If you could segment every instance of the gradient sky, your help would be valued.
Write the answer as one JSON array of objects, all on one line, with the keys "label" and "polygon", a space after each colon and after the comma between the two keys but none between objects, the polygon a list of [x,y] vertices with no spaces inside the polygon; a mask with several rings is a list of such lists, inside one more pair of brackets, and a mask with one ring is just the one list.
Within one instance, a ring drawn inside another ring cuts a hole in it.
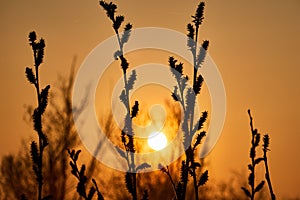
[{"label": "gradient sky", "polygon": [[[262,133],[269,133],[271,138],[271,152],[269,153],[272,179],[275,191],[280,197],[295,196],[300,196],[300,177],[299,173],[300,163],[300,128],[299,124],[300,116],[300,55],[300,0],[294,0],[281,1],[277,0],[253,1],[235,0],[206,1],[204,24],[201,28],[201,38],[210,40],[209,53],[218,66],[223,78],[227,95],[227,115],[223,132],[217,145],[209,156],[211,177],[222,180],[229,176],[233,170],[246,171],[250,141],[249,122],[246,110],[251,107],[255,125]],[[102,41],[113,34],[110,23],[96,0],[90,1],[69,0],[61,1],[45,1],[31,0],[23,1],[12,0],[0,2],[0,23],[1,31],[0,44],[1,90],[0,119],[1,123],[0,134],[0,155],[16,152],[21,142],[21,138],[28,138],[32,134],[31,127],[23,121],[25,104],[30,105],[36,103],[33,87],[27,83],[24,73],[26,66],[32,66],[32,56],[27,37],[29,32],[34,30],[46,40],[45,64],[41,66],[41,73],[42,85],[47,84],[55,85],[57,74],[67,74],[69,70],[73,56],[78,55],[78,66],[92,49]],[[137,0],[123,1],[113,1],[119,5],[119,13],[124,15],[135,27],[144,27],[148,26],[170,28],[186,34],[186,25],[190,20],[199,2],[195,1],[163,0],[141,1]]]}]

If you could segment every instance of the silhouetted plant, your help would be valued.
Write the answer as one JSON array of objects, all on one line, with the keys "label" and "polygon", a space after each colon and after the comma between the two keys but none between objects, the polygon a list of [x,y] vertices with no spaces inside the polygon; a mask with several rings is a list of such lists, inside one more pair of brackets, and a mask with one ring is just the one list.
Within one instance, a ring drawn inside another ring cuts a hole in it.
[{"label": "silhouetted plant", "polygon": [[87,192],[86,190],[88,178],[85,174],[86,168],[85,164],[81,165],[80,169],[78,168],[77,163],[81,150],[76,151],[75,153],[75,150],[70,151],[68,148],[68,152],[71,159],[70,163],[71,169],[72,167],[71,172],[78,180],[77,189],[78,194],[86,200],[91,200],[96,192],[97,194],[97,199],[100,200],[104,200],[104,199],[99,189],[95,180],[93,179],[92,178],[93,186],[91,186],[88,193]]},{"label": "silhouetted plant", "polygon": [[192,88],[187,85],[189,77],[183,74],[183,63],[178,63],[174,57],[169,57],[169,64],[171,68],[171,71],[177,82],[177,86],[175,86],[172,95],[173,99],[181,104],[184,113],[184,117],[182,125],[183,139],[183,145],[186,150],[185,153],[186,159],[182,161],[180,173],[180,180],[176,187],[176,198],[181,200],[186,198],[186,191],[189,175],[190,174],[193,178],[193,183],[195,195],[195,199],[199,200],[198,191],[199,187],[205,184],[208,179],[208,171],[203,172],[198,178],[197,175],[197,171],[201,166],[200,162],[195,162],[195,152],[201,141],[206,134],[206,131],[201,131],[208,115],[207,111],[203,112],[202,115],[196,124],[194,124],[194,113],[196,97],[200,93],[203,82],[204,81],[202,75],[197,73],[200,67],[201,67],[204,61],[209,42],[207,40],[203,41],[202,47],[198,49],[197,44],[198,40],[199,28],[204,18],[203,13],[205,4],[201,1],[193,17],[192,15],[193,21],[187,25],[188,34],[187,45],[193,56],[193,65],[194,69],[193,71]]},{"label": "silhouetted plant", "polygon": [[[79,144],[79,138],[74,126],[74,119],[76,122],[77,118],[76,115],[80,115],[81,111],[85,106],[84,101],[80,106],[76,108],[76,114],[73,119],[71,100],[72,94],[72,88],[74,80],[75,59],[74,59],[68,76],[58,76],[58,81],[55,88],[49,93],[49,100],[47,109],[43,115],[43,132],[47,135],[48,145],[43,154],[43,171],[48,173],[43,174],[44,185],[43,186],[43,194],[52,194],[52,199],[65,199],[70,193],[69,186],[73,184],[73,180],[70,179],[70,173],[67,173],[69,160],[66,151],[67,148],[73,148]],[[27,147],[27,139],[22,142],[19,154],[13,154],[1,157],[1,175],[2,179],[1,184],[5,192],[3,192],[6,199],[20,199],[20,191],[23,191],[24,195],[29,199],[35,199],[36,191],[34,191],[35,185],[35,180],[30,180],[35,176],[32,170],[31,156]],[[24,115],[24,119],[26,123],[31,123],[31,116],[34,109],[30,104],[26,108],[26,112]],[[90,167],[86,170],[89,171]]]},{"label": "silhouetted plant", "polygon": [[163,167],[165,166],[160,165],[157,167],[159,167],[161,171],[167,175],[172,185],[172,187],[176,196],[176,199],[180,199],[177,197],[181,194],[178,194],[176,186],[174,181],[171,175],[169,168],[169,166]]},{"label": "silhouetted plant", "polygon": [[[66,148],[72,148],[79,142],[77,134],[75,130],[74,125],[71,101],[72,89],[74,78],[75,58],[74,58],[69,76],[67,78],[59,75],[57,89],[54,93],[50,93],[50,99],[48,109],[45,113],[43,122],[44,132],[47,133],[47,137],[49,144],[44,154],[44,167],[42,167],[48,171],[48,173],[44,174],[44,180],[48,183],[44,187],[44,192],[48,192],[52,194],[53,199],[66,199],[66,192],[68,176],[67,172],[68,162],[68,156],[66,153]],[[32,106],[27,106],[27,111],[29,114],[32,110]],[[79,109],[76,110],[78,114],[82,108],[78,108]],[[54,173],[57,176],[53,176]]]},{"label": "silhouetted plant", "polygon": [[39,67],[43,61],[44,55],[45,42],[43,38],[37,41],[36,33],[32,31],[29,35],[29,41],[33,51],[35,74],[31,67],[26,67],[26,76],[29,82],[35,86],[37,95],[38,105],[34,110],[32,115],[32,119],[34,128],[38,135],[38,143],[32,140],[31,147],[31,151],[32,167],[35,174],[38,185],[38,200],[45,199],[49,199],[50,196],[43,197],[42,193],[43,189],[43,153],[45,148],[48,144],[47,138],[43,131],[42,122],[42,117],[44,113],[48,103],[48,93],[51,85],[47,85],[44,89],[40,90],[39,79]]},{"label": "silhouetted plant", "polygon": [[263,139],[263,157],[257,157],[256,153],[256,149],[259,145],[259,144],[261,137],[259,132],[258,134],[258,130],[254,128],[253,123],[253,118],[252,118],[250,110],[248,110],[248,113],[250,120],[251,135],[252,135],[250,152],[249,156],[251,160],[251,162],[248,166],[248,168],[250,172],[248,179],[248,185],[250,186],[251,190],[252,191],[250,191],[244,187],[241,188],[244,192],[246,196],[252,200],[254,199],[256,193],[258,193],[263,187],[265,182],[263,179],[256,187],[255,182],[255,167],[262,161],[264,161],[265,165],[265,177],[268,183],[271,199],[273,200],[275,199],[275,195],[273,192],[272,185],[271,183],[269,169],[267,159],[267,153],[269,145],[269,136],[266,134]]},{"label": "silhouetted plant", "polygon": [[250,110],[248,110],[248,112],[250,120],[251,136],[252,136],[251,141],[251,145],[249,157],[250,157],[251,162],[248,166],[248,168],[250,172],[248,179],[248,185],[250,186],[251,190],[252,191],[250,191],[244,187],[241,188],[244,192],[246,196],[253,200],[255,196],[255,193],[259,192],[262,189],[264,185],[265,181],[262,180],[256,187],[255,182],[255,168],[262,160],[263,162],[263,158],[258,157],[257,159],[256,154],[256,149],[259,145],[260,139],[260,134],[257,129],[254,129],[253,124],[253,118],[252,118]]},{"label": "silhouetted plant", "polygon": [[121,35],[119,30],[121,26],[124,21],[124,16],[119,15],[118,17],[116,14],[117,7],[113,2],[107,3],[104,1],[100,1],[100,6],[105,10],[108,17],[113,23],[113,28],[116,34],[119,46],[119,50],[116,51],[114,55],[115,59],[119,59],[121,63],[120,64],[123,72],[124,88],[121,93],[120,98],[125,107],[127,112],[125,118],[125,124],[123,129],[121,132],[121,140],[125,148],[125,152],[117,146],[116,149],[122,157],[126,159],[128,167],[128,171],[125,176],[125,180],[126,186],[129,192],[132,196],[132,200],[137,200],[137,178],[136,174],[138,170],[150,167],[150,165],[146,163],[136,166],[135,159],[135,153],[134,134],[132,126],[132,119],[136,117],[138,113],[139,109],[139,104],[137,100],[132,107],[130,106],[129,93],[133,88],[134,84],[136,80],[136,72],[134,69],[128,79],[126,70],[127,71],[129,64],[123,53],[124,44],[128,42],[132,26],[129,22],[125,25],[123,34]]},{"label": "silhouetted plant", "polygon": [[272,200],[275,200],[276,198],[275,193],[274,195],[273,188],[271,182],[269,169],[267,155],[267,151],[269,151],[269,147],[270,139],[268,134],[265,134],[263,138],[263,158],[265,166],[265,178],[268,184],[268,186],[270,194]]}]

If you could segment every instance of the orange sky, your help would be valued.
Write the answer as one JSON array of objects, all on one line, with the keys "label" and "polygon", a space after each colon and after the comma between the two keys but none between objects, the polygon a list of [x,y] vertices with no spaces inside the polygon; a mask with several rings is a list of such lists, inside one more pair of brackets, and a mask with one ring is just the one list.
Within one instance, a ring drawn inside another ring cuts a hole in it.
[{"label": "orange sky", "polygon": [[[209,53],[218,66],[223,78],[227,95],[227,115],[223,132],[217,145],[209,157],[210,161],[211,177],[217,180],[227,178],[233,170],[246,170],[246,165],[249,161],[248,156],[250,135],[246,110],[251,107],[256,127],[263,133],[268,132],[271,138],[270,167],[275,191],[280,197],[293,196],[299,196],[300,176],[298,171],[300,167],[299,147],[300,133],[299,121],[300,117],[300,56],[300,1],[296,0],[281,1],[277,0],[255,1],[224,0],[206,1],[204,24],[201,28],[201,39],[210,39]],[[53,1],[42,1],[32,0],[22,1],[13,0],[0,2],[0,25],[1,29],[0,46],[0,62],[1,72],[0,76],[2,97],[0,106],[1,114],[0,155],[16,152],[21,139],[31,135],[31,128],[22,119],[25,110],[22,105],[35,103],[35,95],[32,86],[26,82],[24,72],[26,66],[32,66],[32,57],[27,38],[28,33],[33,30],[46,39],[46,54],[45,63],[41,68],[41,74],[42,84],[54,84],[58,73],[67,74],[73,56],[78,55],[78,65],[96,45],[113,34],[110,22],[98,5],[98,1],[81,1],[77,0]],[[149,26],[169,28],[185,33],[185,28],[196,8],[198,1],[181,1],[177,0],[151,1],[130,0],[132,1],[113,1],[119,5],[119,13],[124,15],[135,27],[145,27]]]}]

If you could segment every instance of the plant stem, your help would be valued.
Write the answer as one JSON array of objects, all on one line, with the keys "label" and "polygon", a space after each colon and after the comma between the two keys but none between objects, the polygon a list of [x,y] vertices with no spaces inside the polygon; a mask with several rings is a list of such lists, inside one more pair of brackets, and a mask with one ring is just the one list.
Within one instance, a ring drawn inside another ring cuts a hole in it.
[{"label": "plant stem", "polygon": [[[253,174],[253,181],[250,181],[251,191],[251,200],[254,200],[255,190],[254,184],[255,180],[255,157],[253,156],[251,156],[251,152],[250,154],[252,167],[251,173]],[[255,141],[254,142],[255,138],[255,132],[253,126],[253,119],[251,115],[250,110],[248,110],[248,112],[250,120],[251,136],[252,134],[251,144],[251,148],[250,152],[254,151],[255,151],[255,143],[254,145]]]},{"label": "plant stem", "polygon": [[265,166],[266,174],[265,172],[265,177],[267,181],[270,193],[271,199],[274,200],[276,199],[276,197],[273,191],[272,185],[271,182],[269,170],[267,156],[267,149],[265,149],[263,150],[264,154],[264,158],[263,156]]},{"label": "plant stem", "polygon": [[[193,170],[192,174],[194,186],[195,194],[195,199],[198,200],[199,196],[198,198],[198,187],[196,174],[195,169],[194,167]],[[192,164],[193,166],[193,161]]]},{"label": "plant stem", "polygon": [[133,200],[137,200],[137,180],[136,173],[134,173],[132,174],[133,178],[133,192],[132,197],[133,195]]},{"label": "plant stem", "polygon": [[[127,156],[128,157],[126,157],[129,169],[129,172],[132,173],[133,183],[133,187],[132,196],[133,200],[137,200],[137,180],[135,163],[135,159],[134,152],[130,151],[133,149],[129,149],[130,153],[129,154],[127,149]],[[127,114],[130,116],[131,114],[129,96],[128,82],[127,78],[126,69],[123,68],[123,75],[125,94],[126,100],[126,104],[125,106],[127,110]],[[123,52],[123,45],[120,38],[120,35],[117,29],[114,29],[116,34],[119,46],[119,49],[121,53],[120,57],[124,57]],[[133,140],[133,132],[129,133],[125,133],[128,134],[130,135],[128,136],[129,140]],[[128,126],[131,127],[132,127],[132,118],[129,122]],[[126,144],[124,144],[125,146],[125,150],[126,148]],[[128,156],[128,155],[130,155],[130,159]],[[115,23],[115,21],[112,22]]]},{"label": "plant stem", "polygon": [[[129,153],[131,161],[131,162],[129,166],[129,172],[133,173],[132,174],[133,180],[133,192],[132,194],[133,200],[137,200],[137,180],[135,168],[135,160],[134,153],[132,152]],[[127,102],[126,107],[129,117],[131,113],[130,110],[129,93],[128,87],[127,76],[127,75],[125,70],[123,70],[124,87],[125,89],[126,102]],[[122,55],[123,57],[123,51],[122,46],[120,40],[119,33],[116,31],[117,36],[120,48],[120,50],[122,53],[121,57]],[[132,139],[133,141],[133,133],[129,133],[130,135],[129,139]],[[131,123],[127,126],[132,127],[132,120],[130,120],[129,123]],[[128,156],[127,159],[129,159]],[[128,162],[129,164],[129,161]]]},{"label": "plant stem", "polygon": [[[195,171],[195,169],[193,169],[193,173],[192,175],[194,184],[195,200],[197,200],[199,199],[198,194],[198,190],[197,179]],[[194,116],[195,102],[193,102],[194,104],[194,106],[192,110],[190,122],[190,146],[191,148],[193,126]],[[193,56],[194,61],[194,65],[193,82],[193,90],[195,87],[197,76],[197,71],[198,69],[196,67],[196,56]],[[200,27],[196,26],[195,43],[195,50],[194,55],[196,55],[197,48],[198,36],[198,32],[199,28]],[[192,149],[191,152],[191,157],[192,155],[191,161],[192,161],[191,163],[193,166],[194,154]],[[195,100],[193,101],[196,101],[196,97],[195,95]]]},{"label": "plant stem", "polygon": [[191,150],[190,145],[188,149],[185,153],[186,155],[186,162],[185,162],[186,164],[184,172],[184,177],[187,177],[183,184],[183,188],[182,199],[184,200],[185,198],[187,185],[188,179],[188,175],[189,165],[190,157],[187,155],[190,153],[187,153]]},{"label": "plant stem", "polygon": [[[38,200],[41,200],[42,198],[42,194],[43,182],[42,177],[43,159],[43,139],[41,138],[42,132],[42,130],[38,130],[39,144],[39,159],[38,168],[40,174],[41,180],[38,180]],[[35,85],[37,96],[38,104],[38,108],[40,108],[41,101],[41,97],[39,85],[39,72],[37,62],[37,57],[36,53],[38,52],[34,49],[33,50],[34,58],[35,66],[34,64],[35,68],[36,80]],[[38,117],[41,118],[41,117],[40,113]],[[40,120],[41,122],[41,119]]]},{"label": "plant stem", "polygon": [[176,191],[176,187],[172,177],[169,170],[169,168],[167,165],[167,169],[166,173],[170,180],[175,194],[176,195],[176,199],[178,199],[177,192]]}]

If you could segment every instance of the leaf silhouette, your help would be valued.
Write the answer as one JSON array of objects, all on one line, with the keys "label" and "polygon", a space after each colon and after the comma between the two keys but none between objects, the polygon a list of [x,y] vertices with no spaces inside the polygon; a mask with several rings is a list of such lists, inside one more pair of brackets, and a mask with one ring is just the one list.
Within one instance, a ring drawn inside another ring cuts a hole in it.
[{"label": "leaf silhouette", "polygon": [[195,30],[192,24],[189,23],[187,26],[187,32],[188,30],[187,38],[188,36],[187,41],[187,45],[192,52],[195,50],[195,43],[194,38],[195,34]]},{"label": "leaf silhouette", "polygon": [[122,54],[123,53],[119,50],[117,50],[114,54],[114,55],[115,60],[119,60],[118,59]]},{"label": "leaf silhouette", "polygon": [[95,180],[93,178],[92,181],[94,185],[95,186],[91,186],[87,196],[86,190],[87,182],[88,180],[85,174],[86,168],[87,167],[83,164],[81,167],[80,172],[78,169],[76,161],[77,161],[81,150],[76,151],[76,153],[75,154],[75,150],[70,151],[68,148],[68,152],[71,159],[70,163],[71,169],[72,167],[71,173],[77,178],[79,182],[77,184],[76,190],[78,194],[86,200],[91,200],[96,192],[97,192],[98,200],[103,200],[103,197],[100,191],[99,190]]},{"label": "leaf silhouette", "polygon": [[30,152],[33,163],[38,164],[39,164],[39,156],[37,144],[35,141],[32,141],[31,146],[31,150]]},{"label": "leaf silhouette", "polygon": [[183,70],[182,63],[178,64],[176,64],[177,62],[176,58],[175,60],[174,57],[169,57],[169,66],[171,67],[171,71],[174,76],[177,80],[178,81],[179,81],[181,76],[182,76]]},{"label": "leaf silhouette", "polygon": [[256,160],[255,158],[255,163],[256,165],[260,163],[260,162],[264,160],[263,158],[257,158]]},{"label": "leaf silhouette", "polygon": [[178,93],[178,87],[176,86],[174,86],[174,91],[172,93],[172,95],[171,95],[175,102],[176,101],[180,101],[180,97]]},{"label": "leaf silhouette", "polygon": [[208,40],[204,40],[202,44],[202,47],[200,47],[197,58],[196,63],[196,67],[197,69],[201,66],[205,59],[207,53],[206,52],[208,48],[209,42]]},{"label": "leaf silhouette", "polygon": [[87,196],[87,199],[90,200],[92,199],[96,191],[97,190],[93,187],[91,187]]},{"label": "leaf silhouette", "polygon": [[266,151],[270,150],[268,149],[270,141],[269,135],[267,134],[266,133],[263,137],[263,149]]},{"label": "leaf silhouette", "polygon": [[206,184],[206,183],[208,180],[208,170],[207,170],[201,174],[198,184],[198,186],[202,186],[202,185]]},{"label": "leaf silhouette", "polygon": [[194,22],[196,27],[199,27],[201,24],[204,18],[203,15],[205,3],[204,2],[200,2],[200,4],[199,4],[197,9],[195,15],[191,17],[195,20],[192,21]]},{"label": "leaf silhouette", "polygon": [[194,83],[194,88],[193,88],[196,95],[199,94],[204,80],[202,76],[203,75],[199,75],[196,80],[195,85]]},{"label": "leaf silhouette", "polygon": [[192,111],[193,111],[195,103],[195,95],[194,91],[190,88],[188,88],[186,94],[186,110],[185,115],[189,120],[191,116],[190,116]]},{"label": "leaf silhouette", "polygon": [[124,20],[124,16],[116,16],[115,21],[113,24],[113,27],[117,32],[118,30],[119,29],[121,25]]},{"label": "leaf silhouette", "polygon": [[37,108],[35,109],[34,110],[32,117],[35,131],[37,131],[40,136],[41,133],[42,126],[41,123],[41,114],[40,116],[39,112]]},{"label": "leaf silhouette", "polygon": [[142,170],[148,168],[149,168],[152,166],[147,163],[143,163],[137,167],[136,170],[137,171]]},{"label": "leaf silhouette", "polygon": [[259,191],[263,188],[265,181],[261,181],[257,186],[255,189],[255,193]]},{"label": "leaf silhouette", "polygon": [[136,117],[139,110],[139,106],[138,101],[135,101],[135,103],[133,107],[132,106],[131,117],[132,118]]},{"label": "leaf silhouette", "polygon": [[209,112],[206,111],[202,112],[202,115],[198,121],[196,125],[196,127],[194,127],[194,130],[197,131],[201,129],[202,129],[204,124],[207,119],[208,115],[208,113]]},{"label": "leaf silhouette", "polygon": [[[67,149],[69,156],[73,159],[75,154],[75,150],[73,148],[72,152],[70,149]],[[80,151],[80,150],[79,149],[79,151]]]},{"label": "leaf silhouette", "polygon": [[115,147],[120,156],[123,156],[121,157],[126,158],[126,155],[124,151],[117,146]]},{"label": "leaf silhouette", "polygon": [[73,150],[72,152],[74,156],[73,160],[76,161],[78,160],[79,155],[81,152],[81,150],[76,151],[75,155],[74,154],[75,151]]},{"label": "leaf silhouette", "polygon": [[242,191],[243,190],[247,197],[251,198],[251,194],[249,190],[244,187],[241,187]]},{"label": "leaf silhouette", "polygon": [[126,43],[128,42],[131,32],[132,26],[129,22],[128,25],[127,23],[124,29],[124,32],[121,39],[122,46]]},{"label": "leaf silhouette", "polygon": [[[254,142],[254,146],[257,147],[259,145],[260,139],[260,134],[258,133],[256,133]],[[256,131],[257,131],[257,130],[256,129]]]},{"label": "leaf silhouette", "polygon": [[187,83],[189,79],[188,76],[181,76],[180,80],[179,84],[180,83],[181,90],[184,91],[187,87]]},{"label": "leaf silhouette", "polygon": [[25,70],[26,76],[29,82],[35,85],[36,81],[35,76],[33,73],[32,69],[28,67],[26,67],[26,72]]},{"label": "leaf silhouette", "polygon": [[196,141],[193,148],[195,149],[201,142],[204,137],[206,136],[206,132],[204,131],[200,132],[197,136]]},{"label": "leaf silhouette", "polygon": [[33,43],[35,42],[37,37],[36,38],[36,33],[33,31],[29,33],[29,40],[32,44]]},{"label": "leaf silhouette", "polygon": [[128,89],[128,91],[133,89],[134,84],[136,80],[137,74],[136,76],[136,71],[134,70],[132,70],[132,72],[128,80],[127,91]]},{"label": "leaf silhouette", "polygon": [[254,177],[255,177],[252,171],[249,175],[248,180],[248,184],[250,185],[254,185]]},{"label": "leaf silhouette", "polygon": [[43,62],[44,54],[45,43],[44,39],[40,39],[40,42],[36,44],[37,48],[37,53],[35,63],[36,67],[37,67]]},{"label": "leaf silhouette", "polygon": [[106,11],[107,16],[113,21],[115,20],[114,17],[115,11],[116,13],[117,6],[111,2],[109,4],[104,1],[100,0],[102,1],[99,2],[100,4]]},{"label": "leaf silhouette", "polygon": [[126,71],[128,68],[129,64],[126,59],[122,54],[119,58],[120,58],[121,62],[121,66],[123,70],[124,73],[126,73]]},{"label": "leaf silhouette", "polygon": [[177,93],[173,92],[172,95],[171,95],[174,101],[179,101],[179,97]]},{"label": "leaf silhouette", "polygon": [[119,98],[120,98],[121,102],[123,102],[124,105],[127,105],[128,101],[127,101],[125,89],[123,89]]},{"label": "leaf silhouette", "polygon": [[127,113],[125,117],[125,121],[124,119],[125,123],[124,128],[124,132],[129,136],[133,134],[133,130],[131,124],[131,118],[129,113]]},{"label": "leaf silhouette", "polygon": [[48,103],[48,95],[50,87],[50,85],[47,85],[41,92],[40,98],[40,102],[39,111],[41,115],[44,113]]}]

